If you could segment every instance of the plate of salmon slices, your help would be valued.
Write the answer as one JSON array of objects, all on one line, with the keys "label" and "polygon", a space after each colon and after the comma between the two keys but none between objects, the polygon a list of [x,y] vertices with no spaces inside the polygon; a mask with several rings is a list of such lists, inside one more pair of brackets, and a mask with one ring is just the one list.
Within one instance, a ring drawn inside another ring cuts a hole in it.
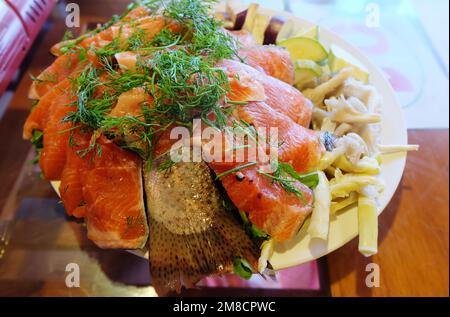
[{"label": "plate of salmon slices", "polygon": [[253,4],[192,0],[136,1],[121,15],[77,38],[65,39],[51,48],[55,61],[35,78],[28,94],[35,102],[24,125],[23,137],[33,143],[41,171],[60,196],[68,216],[85,221],[88,238],[100,248],[125,249],[148,259],[153,285],[160,296],[178,292],[184,287],[193,287],[204,276],[234,272],[244,278],[301,264],[328,254],[359,235],[359,250],[365,257],[377,252],[378,217],[394,194],[403,172],[407,151],[419,149],[414,145],[408,145],[405,122],[394,92],[380,70],[361,53],[335,34],[285,12],[275,12]]}]

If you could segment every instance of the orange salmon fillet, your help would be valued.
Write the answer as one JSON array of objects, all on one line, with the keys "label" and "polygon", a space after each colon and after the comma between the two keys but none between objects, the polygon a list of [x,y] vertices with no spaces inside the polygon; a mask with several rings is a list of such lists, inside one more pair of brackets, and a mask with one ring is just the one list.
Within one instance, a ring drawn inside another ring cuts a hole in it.
[{"label": "orange salmon fillet", "polygon": [[[111,41],[112,39],[112,31],[114,27],[117,27],[125,23],[131,22],[138,19],[148,16],[150,12],[145,7],[139,6],[131,11],[120,20],[115,23],[111,26],[100,32],[96,34],[95,33],[87,34],[85,39],[79,43],[82,47],[86,47],[96,39],[98,40]],[[63,41],[56,44],[50,50],[52,54],[58,56],[62,54],[61,49],[62,47],[71,42],[71,40],[66,40],[68,41]]]},{"label": "orange salmon fillet", "polygon": [[243,47],[247,47],[257,45],[256,41],[251,33],[245,30],[238,30],[232,31],[226,30],[224,31],[238,41],[238,43]]},{"label": "orange salmon fillet", "polygon": [[88,153],[87,156],[82,157],[78,152],[88,148],[91,137],[91,133],[82,133],[76,129],[72,136],[73,140],[72,141],[73,146],[67,145],[66,150],[66,162],[61,177],[61,181],[59,191],[62,201],[66,210],[67,214],[79,218],[86,217],[86,211],[84,198],[82,190],[83,186],[83,180],[81,176],[82,171],[89,168],[92,163],[93,156],[93,152]]},{"label": "orange salmon fillet", "polygon": [[70,131],[72,124],[68,122],[63,122],[64,116],[65,118],[70,111],[74,111],[77,107],[69,107],[66,105],[60,105],[56,104],[52,106],[58,108],[53,111],[48,119],[48,122],[43,130],[44,135],[43,144],[43,149],[41,153],[39,162],[42,171],[46,179],[51,180],[59,180],[66,161],[66,147],[69,141]]},{"label": "orange salmon fillet", "polygon": [[262,69],[266,74],[278,79],[292,86],[295,81],[295,75],[294,66],[289,52],[284,48],[272,45],[261,45],[255,46],[245,47],[239,50],[239,56],[243,58],[247,64],[257,69]]},{"label": "orange salmon fillet", "polygon": [[[311,213],[313,198],[312,191],[307,187],[297,181],[296,186],[303,192],[303,198],[299,198],[292,193],[288,192],[278,184],[273,182],[267,177],[258,172],[259,167],[253,166],[241,170],[240,172],[242,177],[238,178],[234,172],[221,178],[222,184],[231,200],[238,209],[248,214],[249,220],[259,228],[271,235],[277,241],[285,241],[291,239],[298,231],[307,216]],[[218,174],[228,171],[232,168],[246,164],[244,163],[220,163],[212,162],[208,165]]]},{"label": "orange salmon fillet", "polygon": [[235,74],[244,71],[250,75],[255,80],[262,84],[266,98],[265,102],[272,108],[277,111],[285,114],[295,122],[305,127],[308,127],[310,123],[312,115],[312,104],[308,99],[304,97],[302,93],[295,88],[277,79],[257,70],[252,67],[236,61],[230,60],[223,60],[215,66],[224,68],[227,73]]},{"label": "orange salmon fillet", "polygon": [[53,104],[57,104],[68,105],[73,100],[68,97],[68,95],[71,84],[69,80],[65,79],[43,96],[32,110],[27,119],[24,125],[23,134],[23,139],[30,139],[32,136],[33,130],[43,130],[47,122],[47,118],[49,117],[50,113],[50,109]]},{"label": "orange salmon fillet", "polygon": [[[315,131],[305,128],[294,122],[284,114],[276,111],[263,102],[257,102],[241,106],[237,106],[234,115],[239,119],[241,119],[257,128],[263,128],[276,127],[278,132],[278,139],[281,144],[279,147],[278,157],[279,161],[289,163],[300,173],[305,173],[310,171],[317,167],[324,150],[320,142],[318,134]],[[270,135],[268,130],[266,135]]]},{"label": "orange salmon fillet", "polygon": [[[311,213],[313,196],[311,189],[296,181],[295,185],[302,191],[302,197],[295,196],[267,177],[259,173],[260,166],[251,166],[239,171],[239,178],[236,172],[227,175],[221,178],[222,184],[231,200],[239,210],[246,212],[251,222],[269,234],[277,241],[286,241],[294,237],[306,218]],[[304,128],[282,113],[278,112],[263,102],[251,102],[245,105],[238,105],[233,113],[237,120],[243,120],[257,128],[267,128],[274,127],[278,129],[278,139],[281,143],[278,149],[278,161],[289,163],[300,173],[308,172],[315,169],[324,151],[318,136],[314,131]],[[209,165],[217,175],[229,171],[234,168],[244,165],[250,161],[240,162],[219,162],[211,161]],[[269,136],[269,131],[265,134]]]},{"label": "orange salmon fillet", "polygon": [[233,31],[225,30],[227,34],[231,35],[241,46],[238,52],[239,56],[244,59],[247,64],[259,70],[263,70],[267,74],[283,81],[291,85],[293,85],[295,81],[295,71],[293,62],[289,53],[285,48],[272,45],[258,45],[250,32],[243,30]]},{"label": "orange salmon fillet", "polygon": [[86,207],[86,219],[89,239],[102,248],[139,248],[144,246],[147,240],[148,230],[143,199],[142,170],[142,161],[139,156],[131,152],[124,150],[102,136],[99,141],[101,145],[101,155],[94,158],[92,167],[82,171],[83,185],[82,191]]}]

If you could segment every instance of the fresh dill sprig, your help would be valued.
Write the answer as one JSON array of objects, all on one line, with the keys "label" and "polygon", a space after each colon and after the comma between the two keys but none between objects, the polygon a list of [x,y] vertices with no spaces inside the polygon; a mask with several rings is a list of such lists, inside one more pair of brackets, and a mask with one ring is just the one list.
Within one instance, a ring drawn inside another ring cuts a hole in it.
[{"label": "fresh dill sprig", "polygon": [[128,13],[139,5],[137,2],[132,2],[127,8],[121,15],[113,15],[111,19],[107,22],[93,30],[82,35],[77,38],[65,41],[66,43],[60,47],[60,51],[64,54],[78,50],[80,47],[78,44],[87,38],[95,35],[105,30],[125,17]]},{"label": "fresh dill sprig", "polygon": [[138,49],[147,45],[149,41],[146,39],[146,35],[144,30],[138,27],[136,27],[134,31],[128,39],[127,38],[128,49],[133,51]]},{"label": "fresh dill sprig", "polygon": [[[174,124],[188,125],[192,118],[199,117],[209,125],[222,129],[228,124],[230,114],[228,110],[226,95],[230,89],[227,76],[223,69],[213,66],[217,61],[237,55],[234,40],[222,31],[219,23],[209,14],[215,1],[185,0],[172,0],[168,1],[144,1],[145,5],[170,20],[180,24],[184,33],[174,33],[165,27],[149,41],[144,31],[135,26],[132,34],[125,42],[115,39],[102,48],[88,47],[99,57],[102,67],[98,69],[90,65],[76,78],[72,79],[75,89],[77,110],[69,113],[65,120],[70,121],[76,126],[117,134],[128,135],[132,134],[136,136],[128,147],[135,149],[135,143],[145,144],[146,158],[156,142],[155,135]],[[143,115],[114,118],[108,115],[121,93],[136,87],[142,87],[155,99],[151,107],[143,108]],[[113,55],[124,50],[132,50],[138,52],[137,71],[119,71],[113,61]],[[73,40],[65,47],[65,51],[82,50],[78,45],[83,37]],[[116,18],[91,34],[92,35],[109,26],[121,18]]]},{"label": "fresh dill sprig", "polygon": [[258,162],[253,162],[245,164],[238,166],[234,168],[224,172],[217,175],[215,179],[217,180],[223,178],[223,177],[228,175],[232,173],[234,173],[258,164]]},{"label": "fresh dill sprig", "polygon": [[[225,115],[221,110],[220,101],[229,89],[227,76],[222,69],[213,67],[200,56],[190,54],[187,50],[180,49],[156,53],[154,58],[150,62],[153,73],[151,82],[152,94],[155,98],[155,111],[174,118],[175,121],[184,122],[190,121],[194,116],[198,115],[208,123],[221,128],[225,125],[227,119]],[[215,116],[215,123],[211,122],[207,117],[212,112]]]},{"label": "fresh dill sprig", "polygon": [[165,47],[172,44],[172,43],[180,41],[179,40],[179,35],[166,28],[164,28],[150,41],[149,45],[152,46],[161,47]]},{"label": "fresh dill sprig", "polygon": [[109,43],[102,47],[95,50],[95,54],[101,59],[105,57],[107,57],[112,56],[121,51],[120,46],[119,38],[115,38]]},{"label": "fresh dill sprig", "polygon": [[97,103],[98,99],[94,99],[94,94],[97,88],[103,84],[99,79],[96,68],[92,66],[88,66],[78,77],[72,78],[72,83],[76,91],[77,100],[72,103],[77,105],[77,110],[69,113],[63,120],[67,122],[69,121],[76,125],[84,125],[94,130],[99,129],[104,115],[111,109],[112,105],[107,102]]},{"label": "fresh dill sprig", "polygon": [[178,22],[182,25],[184,25],[186,30],[192,31],[192,37],[188,46],[191,51],[195,54],[205,55],[207,59],[213,63],[225,58],[230,58],[237,55],[237,42],[228,34],[220,30],[221,25],[219,21],[214,18],[211,14],[213,7],[218,1],[216,0],[171,0],[166,3],[163,0],[163,15]]},{"label": "fresh dill sprig", "polygon": [[283,162],[276,162],[275,164],[276,170],[271,174],[267,173],[260,170],[258,172],[272,180],[274,183],[278,183],[282,188],[288,192],[292,193],[296,196],[300,198],[304,199],[304,194],[302,190],[298,187],[297,182],[300,182],[312,189],[316,187],[318,183],[318,176],[317,172],[302,175],[297,172],[291,164]]},{"label": "fresh dill sprig", "polygon": [[33,130],[31,141],[34,147],[36,154],[32,161],[32,164],[37,164],[39,161],[41,153],[43,149],[43,141],[44,135],[42,131],[38,130]]},{"label": "fresh dill sprig", "polygon": [[62,41],[67,41],[74,38],[74,37],[73,33],[69,30],[66,30],[63,36]]},{"label": "fresh dill sprig", "polygon": [[169,158],[165,160],[158,165],[157,170],[159,172],[164,172],[170,170],[177,162],[174,161],[170,158]]}]

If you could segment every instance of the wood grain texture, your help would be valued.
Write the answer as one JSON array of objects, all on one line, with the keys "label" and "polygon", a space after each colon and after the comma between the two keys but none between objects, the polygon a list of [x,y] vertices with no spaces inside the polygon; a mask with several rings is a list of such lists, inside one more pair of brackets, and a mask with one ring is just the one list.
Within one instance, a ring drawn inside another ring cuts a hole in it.
[{"label": "wood grain texture", "polygon": [[[409,153],[403,178],[392,200],[379,219],[379,254],[367,259],[358,253],[358,238],[328,256],[328,265],[332,296],[449,296],[449,130],[413,130],[408,132],[410,144],[420,144],[420,151]],[[379,264],[380,270],[380,288],[368,288],[365,284],[367,273],[364,268],[371,262]]]}]

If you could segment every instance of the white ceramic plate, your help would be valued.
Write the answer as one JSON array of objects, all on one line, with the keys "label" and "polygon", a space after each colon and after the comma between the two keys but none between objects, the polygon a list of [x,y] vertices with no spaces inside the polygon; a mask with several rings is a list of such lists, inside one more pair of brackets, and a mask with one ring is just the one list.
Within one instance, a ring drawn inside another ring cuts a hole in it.
[{"label": "white ceramic plate", "polygon": [[[312,239],[307,232],[308,220],[303,226],[298,235],[289,242],[276,244],[273,255],[269,260],[274,269],[280,269],[295,266],[321,257],[339,248],[357,236],[358,232],[357,208],[353,207],[331,219],[328,242],[317,239]],[[376,88],[383,98],[382,109],[381,136],[380,140],[382,144],[407,144],[407,133],[406,126],[402,111],[394,92],[381,70],[357,49],[336,34],[325,29],[320,28],[320,41],[328,46],[334,44],[346,50],[362,63],[370,73],[370,83]],[[406,159],[406,154],[384,155],[380,175],[385,183],[385,188],[379,199],[379,213],[382,212],[394,194],[402,176]],[[283,15],[294,20],[299,30],[313,26],[310,22],[285,12],[276,12],[276,15]],[[260,12],[274,15],[274,11],[260,8]],[[145,253],[141,251],[130,251],[137,255],[146,257]],[[52,182],[52,185],[58,193],[59,182]],[[224,10],[219,4],[219,9]]]}]

